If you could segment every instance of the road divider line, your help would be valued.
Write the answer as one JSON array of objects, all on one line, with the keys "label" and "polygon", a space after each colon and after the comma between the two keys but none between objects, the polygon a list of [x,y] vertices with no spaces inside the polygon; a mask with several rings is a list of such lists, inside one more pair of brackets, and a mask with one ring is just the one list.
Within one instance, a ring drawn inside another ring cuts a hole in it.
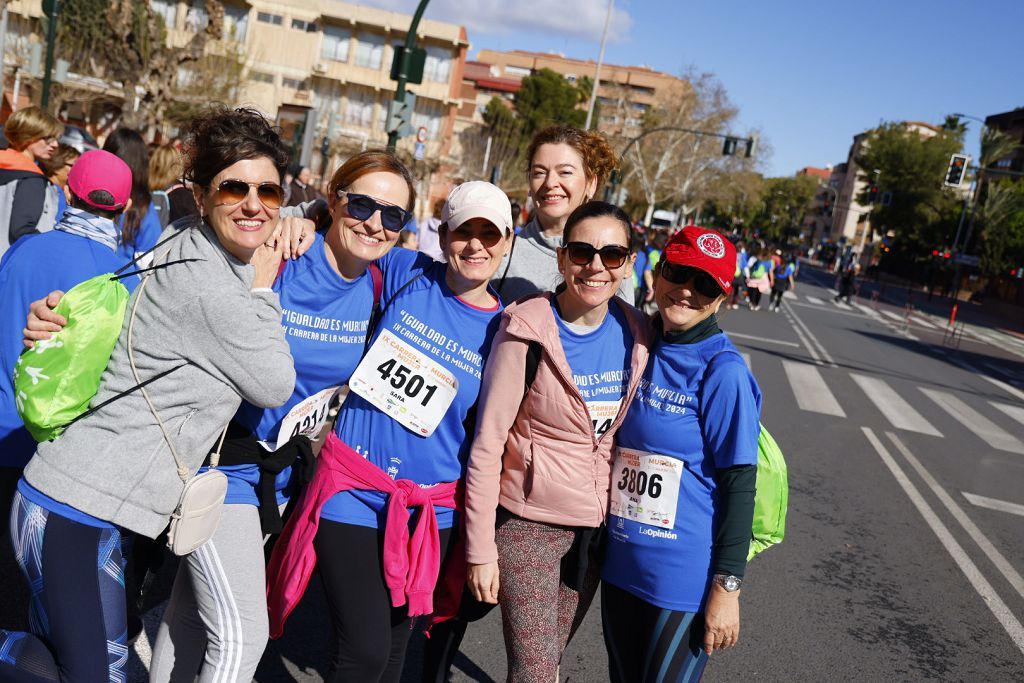
[{"label": "road divider line", "polygon": [[801,344],[783,340],[778,340],[760,336],[743,334],[731,331],[727,334],[731,338],[737,338],[748,339],[761,342],[799,348]]},{"label": "road divider line", "polygon": [[863,426],[862,430],[870,443],[903,490],[951,557],[1010,637],[1019,650],[1024,654],[1024,627],[1012,612],[950,532],[882,443],[869,427]]},{"label": "road divider line", "polygon": [[841,417],[846,417],[846,415],[816,367],[808,364],[790,361],[783,361],[783,366],[799,407],[803,410]]},{"label": "road divider line", "polygon": [[804,334],[800,328],[796,326],[794,319],[791,313],[791,309],[788,305],[783,311],[792,328],[797,335],[804,347],[808,352],[816,364],[823,366],[824,362],[817,351]]},{"label": "road divider line", "polygon": [[975,506],[1021,516],[1024,516],[1024,505],[1003,501],[965,492],[961,492],[966,499]]},{"label": "road divider line", "polygon": [[1020,596],[1024,598],[1024,579],[975,524],[958,503],[946,491],[894,433],[886,431],[886,436],[890,439],[898,450],[967,533],[978,545]]},{"label": "road divider line", "polygon": [[1020,454],[1024,454],[1024,443],[1003,429],[952,394],[920,386],[919,390],[965,427],[992,447],[997,449]]},{"label": "road divider line", "polygon": [[906,430],[939,437],[944,436],[914,408],[890,387],[887,383],[880,379],[850,372],[851,377],[871,401],[894,427]]},{"label": "road divider line", "polygon": [[791,315],[796,327],[802,328],[805,335],[813,344],[817,346],[821,356],[828,365],[834,367],[837,365],[827,350],[814,335],[809,328],[790,307],[789,313]]}]

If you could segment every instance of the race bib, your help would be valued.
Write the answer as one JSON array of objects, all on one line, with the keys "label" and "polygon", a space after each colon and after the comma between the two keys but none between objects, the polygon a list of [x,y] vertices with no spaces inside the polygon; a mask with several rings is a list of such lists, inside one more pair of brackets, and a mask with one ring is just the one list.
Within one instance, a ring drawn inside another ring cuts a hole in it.
[{"label": "race bib", "polygon": [[609,510],[611,514],[640,523],[667,529],[674,528],[683,465],[682,461],[665,456],[626,448],[618,447],[614,469],[612,493]]},{"label": "race bib", "polygon": [[275,451],[279,449],[291,439],[297,436],[305,436],[312,439],[318,435],[327,418],[331,401],[340,387],[335,386],[323,390],[305,399],[293,407],[284,418],[279,429],[277,443],[272,446],[265,442],[261,442],[264,447]]},{"label": "race bib", "polygon": [[591,401],[586,403],[593,427],[594,433],[597,438],[601,438],[610,428],[614,422],[618,414],[621,403],[621,399],[617,401]]},{"label": "race bib", "polygon": [[458,381],[454,374],[393,334],[389,329],[380,334],[362,360],[349,381],[349,390],[360,396],[411,431],[424,436],[430,436],[440,423],[457,394]]}]

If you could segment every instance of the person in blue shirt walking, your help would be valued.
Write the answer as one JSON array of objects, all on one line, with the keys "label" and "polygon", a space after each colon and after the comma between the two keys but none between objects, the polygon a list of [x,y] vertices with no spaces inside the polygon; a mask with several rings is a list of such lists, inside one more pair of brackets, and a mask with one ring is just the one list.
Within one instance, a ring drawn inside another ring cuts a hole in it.
[{"label": "person in blue shirt walking", "polygon": [[769,308],[773,308],[776,313],[780,310],[782,299],[786,291],[791,289],[795,289],[795,282],[796,266],[793,254],[788,254],[774,269],[774,277]]},{"label": "person in blue shirt walking", "polygon": [[655,279],[657,342],[619,434],[609,507],[607,552],[603,569],[602,616],[612,682],[699,681],[709,654],[736,644],[739,634],[739,590],[744,574],[752,525],[761,402],[761,392],[736,348],[718,327],[716,314],[732,289],[736,259],[734,247],[717,232],[689,225],[671,239]]}]

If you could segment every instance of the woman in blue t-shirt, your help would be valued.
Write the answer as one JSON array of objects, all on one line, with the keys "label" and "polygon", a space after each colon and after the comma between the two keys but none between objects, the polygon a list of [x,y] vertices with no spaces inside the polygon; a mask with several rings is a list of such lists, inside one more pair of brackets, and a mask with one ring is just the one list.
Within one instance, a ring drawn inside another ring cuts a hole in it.
[{"label": "woman in blue t-shirt", "polygon": [[603,569],[602,614],[611,678],[616,683],[639,681],[698,681],[711,652],[736,644],[739,632],[739,589],[745,569],[753,515],[761,393],[740,355],[717,325],[716,314],[733,286],[736,257],[733,245],[716,232],[689,225],[670,239],[655,279],[655,297],[659,311],[655,325],[659,334],[643,377],[619,433],[609,508],[607,553]]}]

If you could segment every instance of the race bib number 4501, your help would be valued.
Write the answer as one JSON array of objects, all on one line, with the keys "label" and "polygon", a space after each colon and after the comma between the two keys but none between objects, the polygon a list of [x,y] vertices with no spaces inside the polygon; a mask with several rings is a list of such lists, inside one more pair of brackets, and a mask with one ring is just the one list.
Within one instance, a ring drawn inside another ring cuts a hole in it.
[{"label": "race bib number 4501", "polygon": [[387,330],[380,334],[360,363],[349,382],[350,391],[360,396],[411,431],[422,436],[430,436],[440,423],[457,394],[459,381],[450,371]]},{"label": "race bib number 4501", "polygon": [[617,451],[614,469],[610,510],[610,514],[641,523],[667,529],[673,528],[676,515],[683,464],[680,460],[662,455],[621,447]]}]

